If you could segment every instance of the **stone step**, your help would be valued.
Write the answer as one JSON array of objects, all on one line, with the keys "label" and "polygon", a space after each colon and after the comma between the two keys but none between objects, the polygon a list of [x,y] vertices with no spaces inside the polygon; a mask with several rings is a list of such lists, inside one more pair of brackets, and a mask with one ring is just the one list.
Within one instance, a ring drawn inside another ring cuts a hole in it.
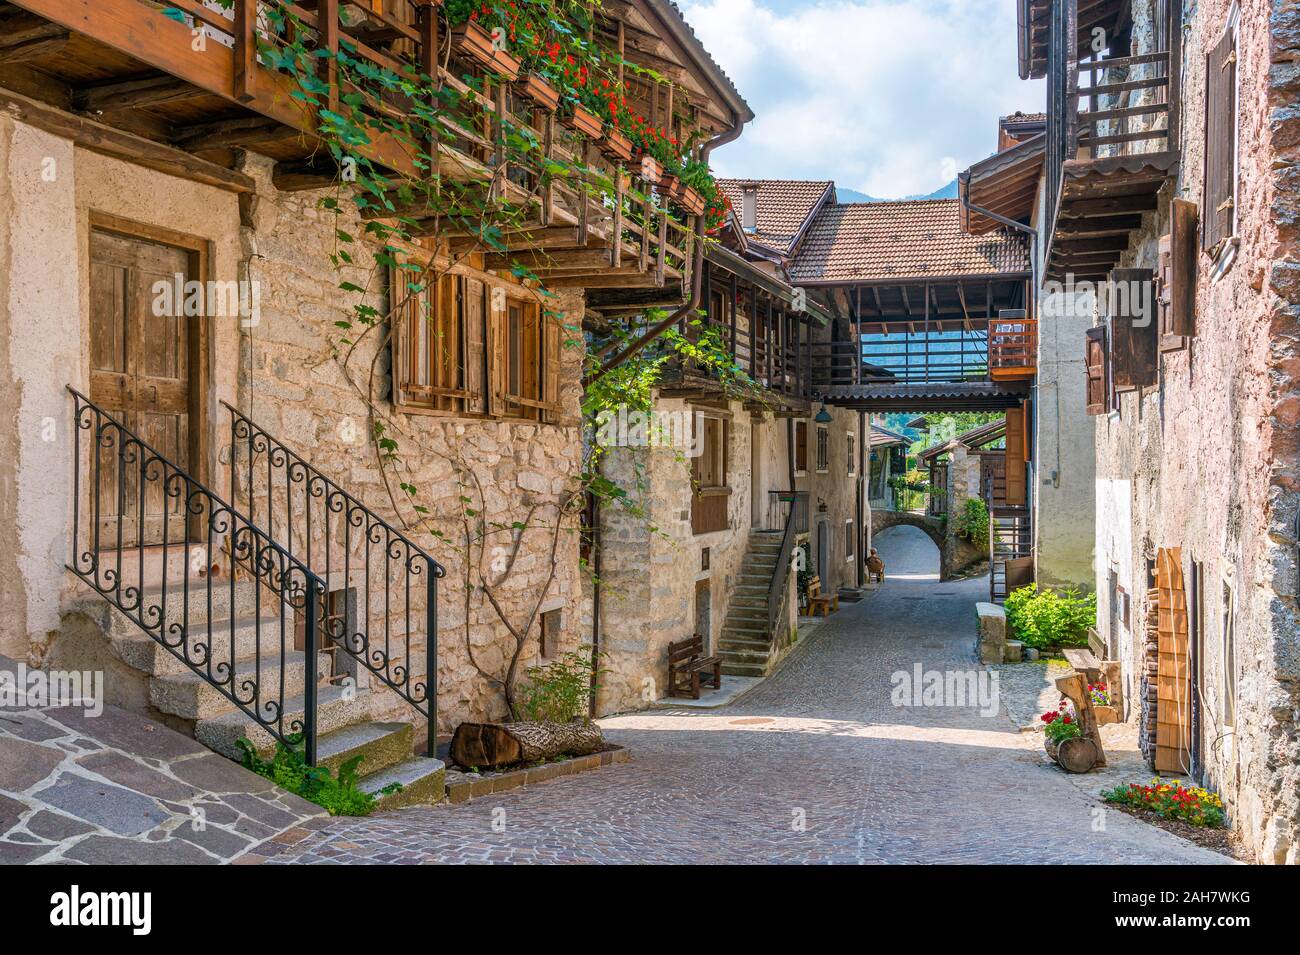
[{"label": "stone step", "polygon": [[768,633],[765,621],[762,626],[750,625],[743,623],[734,625],[728,620],[723,627],[723,638],[738,637],[745,639],[766,638]]},{"label": "stone step", "polygon": [[734,594],[730,602],[730,608],[758,609],[761,610],[766,614],[767,610],[767,603],[766,596],[762,596],[747,594]]},{"label": "stone step", "polygon": [[733,663],[723,661],[722,671],[723,675],[754,677],[765,677],[767,673],[766,665]]},{"label": "stone step", "polygon": [[258,616],[277,616],[283,612],[287,621],[292,621],[292,611],[268,590],[246,580],[237,581],[232,588],[230,581],[214,579],[210,593],[205,581],[189,588],[187,605],[184,585],[178,584],[165,589],[154,586],[142,590],[140,610],[129,613],[120,610],[101,595],[87,588],[82,589],[70,608],[94,620],[109,637],[142,635],[139,625],[131,618],[139,615],[148,623],[160,620],[166,633],[172,625],[184,622],[190,627],[199,626],[206,629],[206,620],[228,620],[232,615],[237,619]]},{"label": "stone step", "polygon": [[[197,740],[217,752],[237,760],[241,759],[241,752],[235,741],[247,737],[259,752],[265,754],[274,751],[274,738],[250,716],[240,710],[233,710],[215,717],[196,721],[194,735]],[[366,721],[368,717],[369,691],[330,685],[318,689],[317,731],[322,734]],[[291,733],[294,722],[301,722],[304,717],[304,703],[302,695],[285,700],[283,726],[286,733]]]},{"label": "stone step", "polygon": [[413,757],[358,780],[358,788],[372,794],[377,794],[386,787],[394,783],[401,783],[401,790],[387,795],[381,795],[377,797],[376,809],[388,810],[417,805],[428,805],[440,802],[445,798],[445,765],[441,760],[427,757]]},{"label": "stone step", "polygon": [[725,666],[729,664],[754,665],[765,665],[769,657],[769,653],[765,651],[757,651],[747,652],[728,649],[724,649],[719,652]]},{"label": "stone step", "polygon": [[719,651],[731,649],[747,652],[769,652],[771,641],[765,637],[761,639],[753,639],[725,637],[720,639],[718,643]]},{"label": "stone step", "polygon": [[[231,660],[232,638],[235,660],[254,656],[257,652],[259,632],[258,619],[250,616],[234,620],[225,619],[215,620],[210,629],[205,623],[191,624],[185,637],[189,659],[202,667],[210,657],[214,664]],[[132,625],[129,635],[110,635],[113,647],[123,661],[134,668],[150,675],[159,677],[190,672],[191,668],[177,654],[186,654],[185,649],[178,645],[173,652]],[[280,637],[280,617],[264,616],[260,623],[261,646],[278,645]]]},{"label": "stone step", "polygon": [[[259,697],[260,701],[278,700],[282,694],[287,697],[299,696],[303,691],[305,683],[304,654],[300,651],[289,651],[282,653],[278,648],[272,652],[264,652],[260,659],[255,657],[235,660],[232,677],[223,687],[241,700],[254,696],[253,680],[261,690]],[[211,719],[237,709],[236,705],[204,675],[187,670],[185,672],[151,679],[149,685],[150,703],[160,711],[191,720]],[[319,653],[315,676],[317,680],[329,672],[330,658]],[[219,664],[214,664],[212,677],[220,681],[224,675],[218,671]]]},{"label": "stone step", "polygon": [[363,757],[357,768],[358,773],[370,776],[403,762],[412,756],[413,726],[408,723],[389,723],[368,721],[329,732],[319,737],[317,749],[317,764],[337,774],[340,766],[356,756]]},{"label": "stone step", "polygon": [[766,622],[769,615],[767,606],[763,603],[748,605],[738,604],[733,600],[728,611],[728,618],[761,620]]}]

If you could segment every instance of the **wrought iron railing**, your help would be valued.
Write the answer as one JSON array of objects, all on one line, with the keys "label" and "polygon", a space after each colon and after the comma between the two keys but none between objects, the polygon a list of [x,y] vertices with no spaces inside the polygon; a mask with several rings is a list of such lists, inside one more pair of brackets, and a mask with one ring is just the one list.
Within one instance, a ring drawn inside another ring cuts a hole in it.
[{"label": "wrought iron railing", "polygon": [[[172,655],[276,739],[289,744],[302,737],[309,764],[315,761],[317,692],[320,639],[317,611],[326,594],[324,581],[253,522],[120,422],[126,411],[108,412],[69,386],[74,402],[74,460],[73,551],[68,568]],[[301,713],[292,703],[302,693]]]},{"label": "wrought iron railing", "polygon": [[[322,581],[324,598],[322,607],[327,645],[342,653],[341,665],[353,661],[394,692],[428,721],[427,753],[432,757],[436,747],[437,581],[446,574],[444,568],[400,531],[240,411],[225,403],[230,414],[231,494],[261,526]],[[424,680],[412,667],[423,643]]]}]

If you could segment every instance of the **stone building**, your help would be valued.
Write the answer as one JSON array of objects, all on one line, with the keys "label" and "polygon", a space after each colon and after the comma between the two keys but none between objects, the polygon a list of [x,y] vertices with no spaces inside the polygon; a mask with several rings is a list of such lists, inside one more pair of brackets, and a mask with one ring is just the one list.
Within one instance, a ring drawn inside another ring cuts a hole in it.
[{"label": "stone building", "polygon": [[1060,397],[1091,415],[1095,433],[1095,584],[1098,595],[1098,650],[1123,664],[1127,718],[1139,722],[1145,754],[1157,771],[1202,782],[1220,792],[1235,827],[1261,862],[1300,862],[1300,628],[1297,624],[1297,552],[1300,511],[1294,358],[1300,291],[1295,278],[1300,74],[1300,7],[1295,4],[1129,0],[1092,4],[1020,0],[1021,77],[1047,77],[1048,96],[1043,165],[1035,216],[1040,240],[1040,295],[1055,295],[1069,322],[1082,324],[1073,341],[1079,373]]},{"label": "stone building", "polygon": [[[369,12],[323,0],[301,25],[334,51],[342,34],[373,71],[424,68],[448,89],[471,77],[484,94],[465,97],[489,139],[450,137],[433,151],[445,181],[479,182],[494,165],[523,218],[487,245],[472,229],[438,220],[420,203],[357,208],[345,198],[360,157],[396,180],[426,175],[402,148],[380,135],[335,162],[313,111],[295,104],[291,79],[257,51],[275,38],[273,22],[242,0],[226,11],[199,5],[178,19],[149,4],[23,0],[0,4],[0,291],[0,401],[12,414],[0,437],[0,653],[38,665],[106,669],[109,700],[181,727],[228,755],[244,732],[264,742],[301,731],[325,752],[331,730],[392,718],[445,733],[463,720],[504,717],[503,679],[584,642],[579,530],[584,453],[581,413],[584,320],[601,315],[600,295],[649,288],[687,298],[703,216],[675,213],[650,191],[654,170],[618,175],[620,145],[598,118],[590,136],[497,78],[510,64],[448,32],[436,5],[400,0]],[[752,114],[670,2],[635,0],[589,26],[597,42],[623,50],[632,64],[649,57],[672,81],[626,80],[628,105],[706,158],[714,143],[736,136]],[[508,121],[537,128],[549,161],[587,164],[593,182],[613,182],[613,199],[507,163],[502,127]],[[400,214],[407,227],[400,238],[375,228]],[[615,218],[636,204],[639,224]]]}]

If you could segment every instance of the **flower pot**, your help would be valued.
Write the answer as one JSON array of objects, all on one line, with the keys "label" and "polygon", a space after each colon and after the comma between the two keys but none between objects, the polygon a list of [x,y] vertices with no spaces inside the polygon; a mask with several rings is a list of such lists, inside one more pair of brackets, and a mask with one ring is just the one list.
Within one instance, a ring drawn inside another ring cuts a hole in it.
[{"label": "flower pot", "polygon": [[658,184],[658,190],[661,197],[666,200],[671,201],[676,199],[680,193],[682,187],[680,179],[676,174],[668,173],[661,174]]},{"label": "flower pot", "polygon": [[641,178],[651,184],[659,184],[663,176],[662,164],[654,157],[642,151],[639,158]]},{"label": "flower pot", "polygon": [[599,138],[603,130],[603,126],[599,118],[581,106],[572,105],[564,113],[561,118],[562,124],[575,132],[594,138]]},{"label": "flower pot", "polygon": [[677,202],[681,209],[690,215],[701,215],[705,209],[705,199],[694,187],[684,186],[677,198]]},{"label": "flower pot", "polygon": [[491,34],[474,21],[467,21],[452,29],[451,34],[453,49],[460,55],[478,63],[487,69],[511,80],[517,78],[521,65],[520,60],[513,56],[506,49],[498,50],[494,48]]},{"label": "flower pot", "polygon": [[555,112],[558,106],[560,98],[559,92],[545,80],[536,74],[531,73],[515,82],[515,88],[518,93],[538,108],[548,112]]},{"label": "flower pot", "polygon": [[632,143],[629,138],[616,129],[611,127],[605,131],[603,136],[597,144],[601,152],[609,159],[616,162],[626,162],[632,158]]},{"label": "flower pot", "polygon": [[1059,748],[1059,743],[1049,738],[1044,738],[1044,747],[1047,754],[1054,762],[1057,758]]}]

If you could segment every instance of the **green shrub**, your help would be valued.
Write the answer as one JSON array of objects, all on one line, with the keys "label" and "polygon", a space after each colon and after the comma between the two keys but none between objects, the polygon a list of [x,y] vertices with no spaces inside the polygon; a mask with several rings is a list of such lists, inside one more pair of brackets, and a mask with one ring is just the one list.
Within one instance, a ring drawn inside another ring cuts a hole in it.
[{"label": "green shrub", "polygon": [[1084,596],[1072,588],[1061,592],[1048,589],[1040,590],[1035,583],[1010,592],[1004,605],[1008,624],[1012,637],[1023,642],[1025,646],[1040,648],[1050,646],[1086,646],[1089,628],[1096,623],[1096,595],[1091,593]]},{"label": "green shrub", "polygon": [[979,498],[972,497],[965,500],[963,508],[953,517],[953,529],[956,534],[968,540],[978,548],[985,550],[989,547],[989,532],[990,516],[985,502]]},{"label": "green shrub", "polygon": [[262,759],[247,739],[236,740],[241,752],[241,762],[245,768],[326,809],[331,815],[364,816],[371,813],[379,795],[387,795],[402,790],[401,783],[392,783],[374,795],[357,788],[357,769],[364,757],[360,754],[340,765],[337,778],[326,768],[308,766],[303,755],[300,736],[290,737],[290,746],[277,740],[275,754],[268,760]]},{"label": "green shrub", "polygon": [[597,687],[593,683],[593,656],[591,647],[583,647],[564,654],[561,658],[545,666],[530,666],[517,691],[519,713],[524,720],[566,722],[579,717],[587,718],[591,701]]}]

